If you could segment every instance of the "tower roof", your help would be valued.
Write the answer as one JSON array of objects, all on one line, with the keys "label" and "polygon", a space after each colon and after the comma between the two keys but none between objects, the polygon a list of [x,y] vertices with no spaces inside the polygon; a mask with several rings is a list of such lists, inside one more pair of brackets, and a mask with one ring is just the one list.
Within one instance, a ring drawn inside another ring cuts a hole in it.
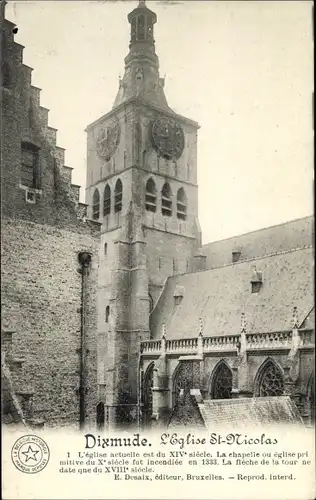
[{"label": "tower roof", "polygon": [[144,0],[140,0],[139,3],[138,7],[128,14],[128,21],[131,22],[131,21],[134,17],[139,15],[142,14],[149,16],[151,16],[153,18],[153,22],[154,24],[157,20],[157,17],[155,13],[149,9],[146,5],[146,3]]},{"label": "tower roof", "polygon": [[132,98],[139,98],[144,102],[165,110],[172,112],[168,105],[164,92],[164,79],[159,77],[159,61],[155,52],[154,25],[157,20],[157,15],[147,7],[144,1],[140,1],[138,6],[134,10],[128,14],[128,20],[131,26],[131,35],[129,47],[129,52],[125,59],[125,71],[124,76],[119,83],[119,90],[114,103],[114,108]]}]

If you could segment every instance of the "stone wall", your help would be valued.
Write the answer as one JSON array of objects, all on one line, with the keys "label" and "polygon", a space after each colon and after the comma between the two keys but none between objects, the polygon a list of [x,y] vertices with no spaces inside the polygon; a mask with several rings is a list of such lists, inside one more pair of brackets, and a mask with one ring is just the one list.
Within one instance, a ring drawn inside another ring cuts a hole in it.
[{"label": "stone wall", "polygon": [[[86,317],[87,366],[86,413],[87,421],[95,422],[95,408],[97,396],[97,285],[100,225],[86,220],[86,206],[79,202],[79,187],[71,183],[71,168],[65,165],[65,150],[56,144],[57,130],[48,125],[48,110],[40,105],[40,89],[32,85],[31,77],[32,69],[23,63],[23,46],[14,41],[13,24],[5,19],[1,50],[3,62],[6,66],[6,80],[1,82],[1,97],[3,128],[1,151],[2,213],[2,277],[1,281],[2,303],[2,329],[13,330],[10,360],[22,366],[13,375],[14,391],[28,399],[34,418],[44,419],[47,425],[79,425],[80,342],[81,334],[82,276],[79,272],[78,253],[84,251],[91,253],[92,260],[88,278]],[[25,142],[37,151],[36,172],[36,184],[29,186],[23,180],[22,153]]]}]

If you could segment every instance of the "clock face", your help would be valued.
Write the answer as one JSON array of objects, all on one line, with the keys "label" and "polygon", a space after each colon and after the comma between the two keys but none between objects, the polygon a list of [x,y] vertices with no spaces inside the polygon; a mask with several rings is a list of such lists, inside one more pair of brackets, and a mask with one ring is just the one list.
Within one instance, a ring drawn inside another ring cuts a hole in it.
[{"label": "clock face", "polygon": [[118,145],[120,137],[120,126],[118,120],[114,119],[112,121],[105,124],[101,126],[99,130],[97,135],[96,146],[98,154],[102,157],[107,161],[109,160],[115,151]]},{"label": "clock face", "polygon": [[176,159],[180,157],[183,151],[184,147],[184,135],[183,131],[181,127],[174,119],[167,117],[160,117],[153,122],[152,127],[152,141],[153,145],[157,152],[163,156],[168,159]]}]

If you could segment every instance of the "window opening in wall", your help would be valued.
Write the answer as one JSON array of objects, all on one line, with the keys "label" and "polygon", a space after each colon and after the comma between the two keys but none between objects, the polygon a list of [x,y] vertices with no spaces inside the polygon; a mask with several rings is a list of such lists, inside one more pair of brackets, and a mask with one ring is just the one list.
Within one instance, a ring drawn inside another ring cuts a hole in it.
[{"label": "window opening in wall", "polygon": [[226,364],[222,362],[218,368],[215,374],[212,391],[212,399],[231,399],[232,383],[232,372]]},{"label": "window opening in wall", "polygon": [[109,322],[110,310],[110,306],[106,306],[105,315],[105,322],[107,323]]},{"label": "window opening in wall", "polygon": [[255,265],[252,270],[251,289],[252,293],[257,293],[260,291],[262,284],[263,280],[262,273],[257,271]]},{"label": "window opening in wall", "polygon": [[183,390],[183,395],[185,399],[190,394],[190,390],[196,387],[199,387],[200,371],[199,361],[181,361],[180,365],[175,374],[173,385],[173,407],[180,402],[180,391]]},{"label": "window opening in wall", "polygon": [[108,248],[107,247],[107,243],[104,243],[104,255],[107,255]]},{"label": "window opening in wall", "polygon": [[97,190],[96,188],[93,195],[92,208],[92,216],[93,220],[95,220],[99,219],[100,215],[100,196],[98,188]]},{"label": "window opening in wall", "polygon": [[103,215],[105,216],[111,213],[111,190],[109,185],[107,184],[105,187],[104,191],[103,210]]},{"label": "window opening in wall", "polygon": [[178,189],[177,198],[177,218],[182,220],[186,220],[187,216],[187,199],[183,188]]},{"label": "window opening in wall", "polygon": [[172,195],[170,187],[168,183],[165,183],[162,189],[161,195],[161,199],[162,213],[165,216],[171,216],[172,214]]},{"label": "window opening in wall", "polygon": [[97,405],[96,412],[96,419],[97,427],[100,431],[101,430],[104,428],[105,418],[105,407],[103,402],[99,402]]},{"label": "window opening in wall", "polygon": [[182,295],[175,295],[174,298],[174,305],[176,306],[180,305],[181,301],[182,301],[183,297]]},{"label": "window opening in wall", "polygon": [[136,25],[136,18],[133,18],[131,24],[131,42],[136,41],[136,34],[137,30]]},{"label": "window opening in wall", "polygon": [[138,18],[138,40],[144,40],[145,38],[145,19],[144,15],[140,15]]},{"label": "window opening in wall", "polygon": [[123,188],[122,183],[120,179],[118,179],[115,186],[115,203],[114,210],[116,213],[121,211],[122,209],[122,204]]},{"label": "window opening in wall", "polygon": [[147,181],[146,185],[145,200],[145,207],[147,211],[156,212],[156,189],[155,182],[151,178]]},{"label": "window opening in wall", "polygon": [[21,185],[29,187],[35,189],[39,189],[40,179],[39,179],[38,156],[39,148],[34,145],[30,143],[23,142],[21,146]]},{"label": "window opening in wall", "polygon": [[272,362],[268,362],[261,376],[259,387],[259,397],[274,396],[282,396],[284,389],[284,383],[282,374],[279,368]]},{"label": "window opening in wall", "polygon": [[36,203],[36,197],[34,192],[26,191],[26,201],[29,203]]},{"label": "window opening in wall", "polygon": [[241,252],[239,251],[233,251],[232,254],[232,262],[234,263],[239,261],[241,254]]}]

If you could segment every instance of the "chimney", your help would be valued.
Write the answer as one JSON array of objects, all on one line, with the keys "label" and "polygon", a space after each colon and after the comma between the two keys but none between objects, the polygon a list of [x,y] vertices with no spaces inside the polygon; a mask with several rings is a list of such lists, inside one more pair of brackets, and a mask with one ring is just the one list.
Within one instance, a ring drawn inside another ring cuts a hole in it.
[{"label": "chimney", "polygon": [[197,251],[195,255],[194,256],[194,266],[195,272],[199,272],[207,270],[206,269],[206,255],[203,255],[201,251]]},{"label": "chimney", "polygon": [[232,263],[238,262],[240,260],[242,248],[241,246],[234,246],[232,250]]},{"label": "chimney", "polygon": [[256,266],[253,266],[252,269],[252,276],[251,281],[252,293],[258,293],[260,290],[263,284],[262,273],[257,271]]}]

